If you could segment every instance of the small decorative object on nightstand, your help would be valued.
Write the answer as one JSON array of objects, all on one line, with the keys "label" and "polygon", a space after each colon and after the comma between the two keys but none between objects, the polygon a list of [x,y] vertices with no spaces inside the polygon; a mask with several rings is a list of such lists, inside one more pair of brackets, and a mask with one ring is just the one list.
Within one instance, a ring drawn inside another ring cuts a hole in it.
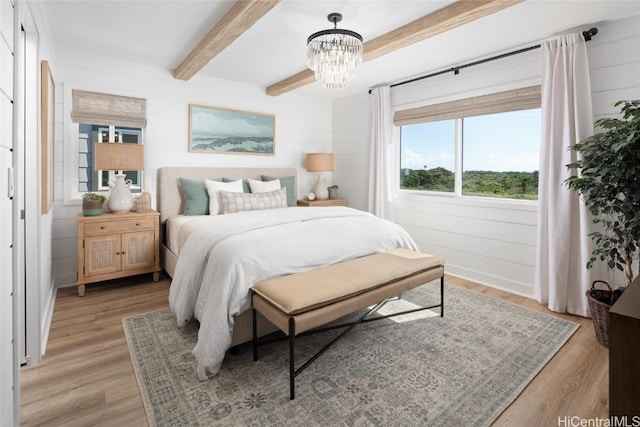
[{"label": "small decorative object on nightstand", "polygon": [[135,211],[139,213],[148,212],[151,210],[151,198],[150,193],[149,193],[145,191],[136,199],[135,204]]},{"label": "small decorative object on nightstand", "polygon": [[337,199],[338,197],[338,189],[339,189],[338,185],[332,185],[328,187],[327,187],[329,198],[330,199]]},{"label": "small decorative object on nightstand", "polygon": [[298,206],[311,207],[315,207],[338,206],[346,206],[345,200],[337,198],[338,199],[309,200],[305,199],[296,201]]},{"label": "small decorative object on nightstand", "polygon": [[107,199],[104,195],[90,192],[83,194],[82,199],[82,207],[84,216],[97,216],[102,215],[103,211],[103,206]]},{"label": "small decorative object on nightstand", "polygon": [[160,267],[159,262],[159,213],[155,211],[151,211],[144,213],[122,213],[118,214],[106,213],[100,216],[84,216],[80,213],[77,217],[78,233],[78,251],[77,278],[78,296],[84,296],[85,284],[146,273],[153,273],[153,281],[157,282],[159,278]]}]

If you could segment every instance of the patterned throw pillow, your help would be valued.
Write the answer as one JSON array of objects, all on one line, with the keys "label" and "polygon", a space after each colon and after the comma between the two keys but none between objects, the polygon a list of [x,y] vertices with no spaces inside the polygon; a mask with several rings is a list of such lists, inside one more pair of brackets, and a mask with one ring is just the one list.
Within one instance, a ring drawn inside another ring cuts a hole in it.
[{"label": "patterned throw pillow", "polygon": [[238,180],[230,182],[221,182],[213,181],[205,179],[205,184],[209,197],[209,215],[217,215],[221,213],[221,208],[219,204],[219,197],[218,195],[220,191],[243,193],[243,187],[242,180]]},{"label": "patterned throw pillow", "polygon": [[238,193],[223,191],[218,192],[221,211],[224,214],[233,213],[243,211],[270,209],[287,207],[286,190],[283,188],[275,191],[262,193]]}]

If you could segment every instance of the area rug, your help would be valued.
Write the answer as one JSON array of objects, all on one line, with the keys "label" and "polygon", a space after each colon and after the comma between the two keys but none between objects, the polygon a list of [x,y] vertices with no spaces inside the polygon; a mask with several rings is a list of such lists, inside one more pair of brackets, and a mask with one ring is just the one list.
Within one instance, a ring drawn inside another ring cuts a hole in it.
[{"label": "area rug", "polygon": [[[394,321],[387,319],[360,325],[346,335],[296,378],[296,400],[289,400],[288,349],[286,341],[260,347],[260,359],[254,363],[250,346],[242,346],[238,355],[227,354],[220,373],[209,381],[199,382],[196,373],[196,362],[191,353],[197,338],[197,321],[179,329],[169,309],[134,316],[123,320],[132,360],[150,425],[155,426],[376,426],[416,426],[489,425],[505,410],[578,328],[577,324],[453,286],[445,285],[445,317],[411,317]],[[296,342],[297,367],[339,332],[331,331],[300,338]],[[439,285],[426,285],[403,294],[403,300],[418,304],[428,304],[438,301]]]}]

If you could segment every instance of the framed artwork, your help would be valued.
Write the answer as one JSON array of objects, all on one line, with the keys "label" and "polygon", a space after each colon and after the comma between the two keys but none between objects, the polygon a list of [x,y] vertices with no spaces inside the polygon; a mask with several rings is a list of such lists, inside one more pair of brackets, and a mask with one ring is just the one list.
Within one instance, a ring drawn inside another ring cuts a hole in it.
[{"label": "framed artwork", "polygon": [[266,114],[189,104],[189,151],[200,153],[245,154],[258,155],[275,155],[275,116]]},{"label": "framed artwork", "polygon": [[41,63],[41,213],[46,214],[52,209],[54,201],[54,143],[55,131],[54,127],[55,119],[55,84],[49,66],[48,61],[44,60]]}]

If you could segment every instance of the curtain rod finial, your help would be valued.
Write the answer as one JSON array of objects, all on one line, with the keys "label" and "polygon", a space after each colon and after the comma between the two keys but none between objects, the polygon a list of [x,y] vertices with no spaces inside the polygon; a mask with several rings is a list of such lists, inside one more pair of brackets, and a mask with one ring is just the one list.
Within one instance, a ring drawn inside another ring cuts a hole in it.
[{"label": "curtain rod finial", "polygon": [[598,33],[598,29],[594,27],[582,32],[585,41],[590,41],[594,35],[595,36]]}]

